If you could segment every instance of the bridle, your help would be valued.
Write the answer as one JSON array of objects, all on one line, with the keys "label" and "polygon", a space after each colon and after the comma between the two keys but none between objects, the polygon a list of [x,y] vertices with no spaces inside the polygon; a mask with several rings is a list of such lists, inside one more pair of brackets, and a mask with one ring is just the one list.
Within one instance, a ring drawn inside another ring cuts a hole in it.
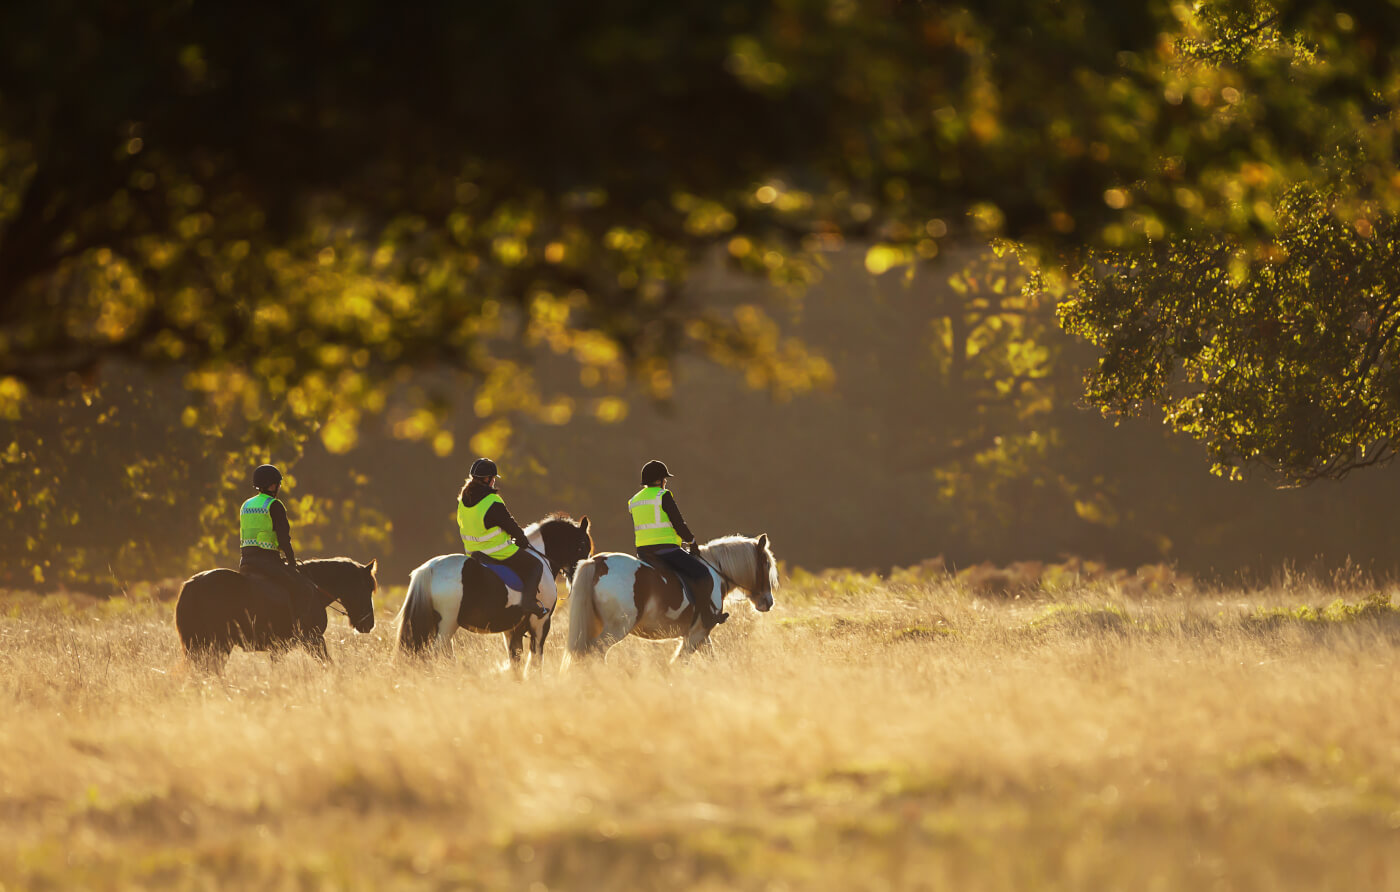
[{"label": "bridle", "polygon": [[357,619],[351,619],[343,604],[340,603],[340,597],[337,595],[332,595],[323,588],[313,582],[313,585],[323,598],[327,599],[325,607],[347,618],[351,625],[357,627],[362,621],[366,620],[373,615],[373,608],[372,606],[367,614]]},{"label": "bridle", "polygon": [[692,555],[714,571],[722,580],[726,582],[732,587],[743,591],[747,593],[751,593],[750,586],[742,584],[725,573],[701,554],[699,546],[697,545]]}]

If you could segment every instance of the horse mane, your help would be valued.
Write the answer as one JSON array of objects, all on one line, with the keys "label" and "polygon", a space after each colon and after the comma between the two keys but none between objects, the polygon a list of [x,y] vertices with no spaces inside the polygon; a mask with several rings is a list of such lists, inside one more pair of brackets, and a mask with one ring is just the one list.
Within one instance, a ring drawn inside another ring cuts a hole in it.
[{"label": "horse mane", "polygon": [[372,562],[372,567],[367,567],[348,557],[341,557],[322,558],[298,561],[299,566],[314,570],[327,571],[334,577],[347,581],[354,578],[352,574],[359,574],[369,569],[371,579],[373,583],[372,589],[376,591],[378,587],[377,572],[377,562]]},{"label": "horse mane", "polygon": [[551,522],[562,521],[576,527],[579,526],[579,521],[575,520],[569,513],[560,511],[551,513],[523,528],[527,538],[537,531],[545,525]]},{"label": "horse mane", "polygon": [[[758,550],[758,539],[740,535],[729,535],[712,540],[701,545],[700,550],[703,556],[714,561],[722,573],[735,583],[746,582],[750,587],[759,583]],[[777,575],[776,564],[771,551],[771,542],[763,547],[768,562],[770,591],[777,589]]]}]

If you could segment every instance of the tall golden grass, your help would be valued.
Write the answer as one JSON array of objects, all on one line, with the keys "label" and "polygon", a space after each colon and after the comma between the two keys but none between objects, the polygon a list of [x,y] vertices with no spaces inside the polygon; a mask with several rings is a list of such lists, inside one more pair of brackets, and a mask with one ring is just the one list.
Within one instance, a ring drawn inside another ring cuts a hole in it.
[{"label": "tall golden grass", "polygon": [[1400,617],[1387,598],[1295,581],[1252,594],[1162,586],[1149,597],[1106,582],[979,597],[967,582],[930,573],[883,581],[840,574],[798,576],[766,617],[743,607],[717,632],[714,656],[670,667],[670,646],[626,641],[605,665],[559,674],[563,632],[556,628],[541,676],[523,683],[500,671],[500,638],[459,633],[455,660],[391,665],[391,597],[372,636],[355,636],[334,616],[329,670],[298,654],[278,661],[236,652],[223,679],[182,673],[168,604],[142,600],[95,603],[17,595],[0,596],[0,889],[356,889],[1400,889]]}]

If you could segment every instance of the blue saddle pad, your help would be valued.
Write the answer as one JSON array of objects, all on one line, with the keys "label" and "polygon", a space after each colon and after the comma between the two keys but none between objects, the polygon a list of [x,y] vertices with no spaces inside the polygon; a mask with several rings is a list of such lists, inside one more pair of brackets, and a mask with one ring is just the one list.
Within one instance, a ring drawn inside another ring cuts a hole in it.
[{"label": "blue saddle pad", "polygon": [[510,590],[523,591],[523,583],[518,574],[507,565],[492,561],[482,561],[478,560],[477,563],[492,571]]}]

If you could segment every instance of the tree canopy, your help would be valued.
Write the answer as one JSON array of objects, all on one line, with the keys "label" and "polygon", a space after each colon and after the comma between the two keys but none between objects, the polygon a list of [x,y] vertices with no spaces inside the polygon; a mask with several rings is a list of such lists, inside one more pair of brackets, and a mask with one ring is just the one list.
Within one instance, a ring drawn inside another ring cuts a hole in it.
[{"label": "tree canopy", "polygon": [[[392,407],[395,434],[428,439],[440,454],[458,446],[439,419],[461,380],[405,376],[424,367],[468,374],[479,451],[506,445],[511,412],[558,425],[579,414],[617,418],[623,381],[668,396],[675,356],[693,352],[738,369],[754,385],[784,396],[831,382],[831,365],[782,329],[783,304],[738,294],[697,297],[696,272],[717,261],[796,295],[843,245],[863,250],[870,274],[932,266],[970,240],[1012,249],[1031,270],[1023,297],[988,293],[981,273],[962,274],[969,307],[939,309],[944,361],[959,363],[958,338],[983,338],[998,356],[1007,418],[1042,411],[1032,379],[1050,355],[1035,333],[1047,300],[1064,297],[1063,323],[1105,351],[1086,396],[1111,413],[1162,403],[1176,428],[1207,440],[1222,468],[1258,459],[1299,480],[1388,457],[1395,432],[1387,238],[1400,184],[1394,173],[1400,18],[1386,3],[1343,9],[1326,0],[1001,1],[962,5],[885,0],[793,0],[407,5],[365,0],[230,5],[144,0],[94,4],[57,0],[0,7],[0,414],[20,421],[32,392],[62,392],[79,417],[109,379],[103,363],[179,371],[190,403],[168,420],[188,430],[238,432],[238,449],[314,432],[332,453],[352,449],[364,419]],[[536,378],[530,360],[542,347],[567,362],[585,397]],[[23,502],[30,466],[15,460],[8,491]],[[967,436],[986,451],[998,436],[988,427]],[[1000,440],[1002,453],[1037,441]]]},{"label": "tree canopy", "polygon": [[1088,378],[1088,398],[1110,412],[1133,414],[1157,403],[1171,427],[1208,441],[1217,472],[1238,475],[1246,462],[1261,462],[1292,483],[1339,475],[1392,458],[1400,441],[1400,300],[1400,220],[1302,187],[1280,204],[1277,233],[1268,243],[1252,251],[1235,241],[1194,239],[1160,243],[1143,254],[1106,256],[1106,268],[1089,268],[1081,275],[1079,297],[1060,308],[1067,327],[1092,339],[1104,352]]},{"label": "tree canopy", "polygon": [[[561,4],[429,5],[414,9],[371,0],[243,7],[133,0],[99,4],[11,4],[0,16],[0,372],[31,383],[86,370],[106,355],[203,367],[243,364],[254,387],[281,401],[306,378],[335,378],[342,403],[375,405],[385,369],[431,362],[487,372],[501,307],[521,307],[521,328],[598,369],[620,364],[658,379],[666,358],[685,346],[775,355],[728,319],[686,303],[683,280],[700,253],[721,244],[735,262],[788,284],[811,278],[810,250],[852,238],[880,243],[875,269],[937,253],[940,242],[969,232],[1045,245],[1126,245],[1194,225],[1245,233],[1271,229],[1270,192],[1344,135],[1363,132],[1389,105],[1397,21],[1386,10],[1341,15],[1329,3],[995,2],[974,9],[890,0]],[[811,378],[798,353],[779,363],[799,388]],[[305,386],[307,408],[326,410]]]}]

